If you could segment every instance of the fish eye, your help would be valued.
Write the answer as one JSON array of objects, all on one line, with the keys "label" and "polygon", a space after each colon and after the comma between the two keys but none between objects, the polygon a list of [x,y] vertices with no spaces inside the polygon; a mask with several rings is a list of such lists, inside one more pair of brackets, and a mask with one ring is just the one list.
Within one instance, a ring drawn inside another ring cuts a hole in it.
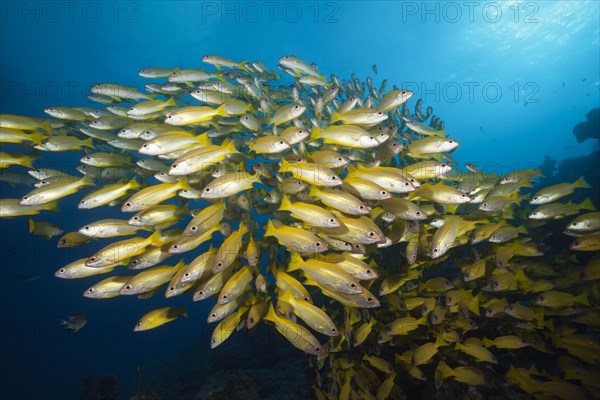
[{"label": "fish eye", "polygon": [[197,226],[192,226],[190,229],[190,230],[195,231],[198,229]]},{"label": "fish eye", "polygon": [[368,139],[372,141],[376,139],[372,136],[369,136]]},{"label": "fish eye", "polygon": [[179,247],[179,245],[173,245],[172,248],[174,249],[178,249]]},{"label": "fish eye", "polygon": [[299,105],[295,105],[294,108],[295,109],[299,109]]},{"label": "fish eye", "polygon": [[316,243],[315,241],[315,246],[317,247],[321,247],[322,245],[322,243],[317,241]]},{"label": "fish eye", "polygon": [[533,200],[536,200],[540,198],[536,196],[536,197],[533,198]]},{"label": "fish eye", "polygon": [[284,145],[284,141],[279,141],[280,146],[281,145]]},{"label": "fish eye", "polygon": [[370,237],[372,237],[376,235],[375,232],[371,231],[368,233],[369,238]]},{"label": "fish eye", "polygon": [[498,282],[494,281],[494,283],[493,281],[491,285],[492,287],[493,288],[494,288],[498,286]]},{"label": "fish eye", "polygon": [[368,297],[367,300],[368,302],[372,302],[373,300],[373,298],[372,297]]},{"label": "fish eye", "polygon": [[539,296],[538,299],[540,301],[544,301],[544,296]]},{"label": "fish eye", "polygon": [[95,290],[96,289],[90,288],[86,291],[89,293],[93,293]]},{"label": "fish eye", "polygon": [[420,211],[416,211],[415,214],[416,215],[418,216],[422,214],[421,213]]},{"label": "fish eye", "polygon": [[338,159],[339,162],[342,162],[343,160],[342,156],[341,158],[340,156]]},{"label": "fish eye", "polygon": [[85,200],[81,200],[80,203],[80,204],[84,204],[87,202]]},{"label": "fish eye", "polygon": [[451,144],[455,142],[453,140],[449,140],[448,143]]},{"label": "fish eye", "polygon": [[369,269],[368,268],[365,272],[368,274],[371,274],[373,272]]},{"label": "fish eye", "polygon": [[94,256],[89,259],[89,260],[93,262],[94,261],[96,260],[96,257]]},{"label": "fish eye", "polygon": [[435,253],[437,253],[439,251],[438,248],[434,248],[433,251]]},{"label": "fish eye", "polygon": [[212,190],[208,187],[206,187],[204,190],[204,192],[208,193]]},{"label": "fish eye", "polygon": [[580,244],[576,241],[574,242],[573,243],[574,246],[578,246]]},{"label": "fish eye", "polygon": [[141,147],[146,148],[148,147],[148,144],[142,144],[144,145]]},{"label": "fish eye", "polygon": [[25,196],[21,199],[26,200],[30,198],[27,196]]},{"label": "fish eye", "polygon": [[66,270],[63,268],[62,267],[59,271],[60,273],[64,273]]},{"label": "fish eye", "polygon": [[132,264],[139,264],[141,261],[138,259],[134,259],[132,262]]},{"label": "fish eye", "polygon": [[337,221],[333,218],[331,218],[327,221],[330,223],[334,223]]},{"label": "fish eye", "polygon": [[333,176],[330,178],[334,181],[337,180],[337,176],[333,175],[335,176]]},{"label": "fish eye", "polygon": [[381,190],[380,195],[385,196],[389,193],[386,191],[382,191]]},{"label": "fish eye", "polygon": [[125,290],[129,290],[133,287],[131,285],[127,285],[123,288],[127,289]]},{"label": "fish eye", "polygon": [[133,205],[129,202],[125,204],[126,207],[130,207]]},{"label": "fish eye", "polygon": [[483,203],[483,207],[487,207],[489,205],[487,203]]},{"label": "fish eye", "polygon": [[228,297],[228,295],[227,294],[223,294],[222,297],[222,299],[227,299]]},{"label": "fish eye", "polygon": [[355,288],[356,286],[357,285],[353,283],[349,283],[351,284],[349,285],[350,287]]},{"label": "fish eye", "polygon": [[[378,117],[379,116],[383,115],[383,112],[379,111],[381,112],[377,112]],[[383,129],[381,126],[380,129]]]}]

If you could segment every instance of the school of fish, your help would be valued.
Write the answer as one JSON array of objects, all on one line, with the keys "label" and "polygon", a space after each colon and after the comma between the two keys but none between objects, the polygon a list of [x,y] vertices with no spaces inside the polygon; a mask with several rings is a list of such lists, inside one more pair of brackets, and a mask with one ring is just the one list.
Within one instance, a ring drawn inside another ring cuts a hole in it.
[{"label": "school of fish", "polygon": [[[77,213],[90,222],[60,237],[58,247],[85,246],[95,242],[97,251],[60,268],[54,275],[62,279],[99,278],[82,295],[96,299],[133,295],[141,299],[164,295],[169,306],[147,312],[134,327],[134,331],[150,330],[197,312],[175,305],[178,296],[192,296],[194,301],[216,299],[207,321],[215,324],[210,345],[213,349],[239,331],[254,329],[260,322],[272,326],[294,346],[308,354],[316,375],[314,389],[317,399],[406,399],[405,383],[441,391],[450,380],[468,386],[470,399],[483,398],[484,388],[493,377],[501,377],[509,387],[538,399],[591,399],[600,391],[600,217],[591,200],[565,201],[575,193],[584,199],[588,185],[584,179],[535,189],[540,170],[526,169],[499,174],[486,172],[469,163],[463,171],[449,155],[460,143],[445,132],[444,123],[418,100],[411,114],[408,105],[412,92],[352,76],[348,79],[322,75],[316,66],[291,55],[280,58],[277,72],[259,62],[235,61],[210,54],[202,58],[205,69],[147,67],[138,74],[150,80],[142,90],[113,83],[96,83],[89,96],[99,107],[49,107],[44,118],[0,114],[0,180],[5,184],[29,186],[20,198],[0,199],[0,218],[28,216],[30,233],[50,238],[64,234],[63,229],[36,216],[58,210],[62,198],[78,194]],[[44,152],[63,152],[80,160],[77,173],[44,168]],[[563,248],[544,244],[552,235],[547,224],[561,224]],[[117,218],[97,220],[89,209],[114,206]]]}]

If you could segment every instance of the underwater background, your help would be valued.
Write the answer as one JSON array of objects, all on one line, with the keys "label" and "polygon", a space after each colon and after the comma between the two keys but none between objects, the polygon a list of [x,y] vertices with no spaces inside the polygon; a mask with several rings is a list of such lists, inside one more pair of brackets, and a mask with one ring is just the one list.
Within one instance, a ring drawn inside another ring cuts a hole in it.
[{"label": "underwater background", "polygon": [[[545,165],[548,172],[560,174],[561,163],[571,166],[555,182],[571,181],[598,166],[598,131],[584,134],[580,142],[572,132],[575,125],[586,121],[586,114],[600,105],[600,3],[593,1],[476,2],[345,1],[323,2],[194,2],[190,1],[56,2],[3,1],[0,5],[0,113],[45,117],[43,109],[50,106],[97,106],[86,98],[91,86],[101,81],[141,87],[145,81],[136,73],[145,66],[197,68],[203,55],[216,54],[236,60],[259,60],[274,70],[280,57],[290,53],[310,63],[315,62],[323,75],[373,77],[376,88],[386,77],[390,83],[415,92],[408,106],[412,110],[418,98],[445,122],[446,132],[462,144],[453,156],[459,164],[474,163],[490,174]],[[73,260],[85,256],[80,248],[57,249],[54,241],[28,235],[26,218],[0,220],[0,385],[3,399],[79,399],[86,379],[112,375],[118,382],[120,399],[145,389],[166,387],[172,398],[187,398],[209,373],[245,368],[259,380],[271,379],[260,398],[284,398],[279,389],[301,396],[313,396],[305,373],[307,356],[293,348],[274,330],[262,325],[251,335],[237,334],[212,352],[209,345],[212,328],[203,319],[215,301],[193,303],[189,297],[178,299],[197,315],[139,335],[131,330],[142,313],[165,304],[161,295],[143,302],[122,297],[99,301],[80,296],[91,283],[88,279],[65,281],[53,277],[54,271]],[[91,220],[88,213],[49,213],[43,218],[71,232]],[[75,335],[62,329],[58,320],[73,313],[85,313],[89,324]],[[45,167],[75,170],[79,156],[58,153],[45,157]],[[21,197],[23,188],[0,185],[1,197]],[[101,208],[92,211],[96,219],[115,217],[112,210]],[[75,209],[77,198],[61,201],[61,209]],[[257,372],[275,365],[279,374]],[[595,186],[598,175],[590,171],[589,183]]]}]

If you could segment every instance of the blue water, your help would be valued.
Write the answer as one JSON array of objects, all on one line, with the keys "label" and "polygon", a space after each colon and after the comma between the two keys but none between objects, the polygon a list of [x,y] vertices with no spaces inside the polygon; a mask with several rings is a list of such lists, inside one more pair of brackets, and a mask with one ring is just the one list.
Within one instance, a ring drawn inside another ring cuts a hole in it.
[{"label": "blue water", "polygon": [[[411,110],[419,97],[445,121],[446,131],[462,144],[453,155],[459,163],[473,162],[499,172],[539,165],[546,155],[558,160],[591,153],[595,140],[578,144],[571,131],[590,109],[599,107],[600,37],[599,2],[405,2],[379,1],[299,2],[187,2],[183,1],[111,2],[0,2],[0,112],[44,117],[42,109],[49,106],[98,105],[85,99],[91,85],[102,81],[143,87],[144,80],[136,75],[145,66],[198,68],[203,54],[216,54],[238,60],[260,60],[274,69],[280,56],[291,53],[309,62],[315,62],[324,76],[333,73],[345,79],[353,72],[361,79],[371,75],[377,85],[385,78],[392,84],[416,91],[409,103]],[[132,392],[137,366],[169,363],[201,340],[208,351],[211,328],[206,327],[205,316],[212,303],[190,304],[191,300],[176,298],[171,304],[188,303],[196,316],[143,334],[133,334],[132,326],[142,313],[165,304],[162,296],[144,301],[122,297],[99,301],[82,298],[81,294],[96,278],[68,281],[56,279],[52,273],[61,266],[84,255],[81,250],[55,250],[55,242],[29,236],[25,219],[1,220],[0,321],[1,398],[20,399],[77,399],[83,377],[115,373],[125,394]],[[116,210],[48,214],[47,221],[59,223],[67,232],[102,217],[119,216]],[[56,327],[60,317],[84,311],[91,323],[75,335]],[[76,165],[76,158],[53,156],[43,167]],[[21,197],[24,189],[1,185],[1,197]],[[30,282],[12,279],[16,272],[43,278]],[[63,210],[73,210],[75,198],[60,203]],[[372,65],[377,64],[378,74],[373,74]]]}]

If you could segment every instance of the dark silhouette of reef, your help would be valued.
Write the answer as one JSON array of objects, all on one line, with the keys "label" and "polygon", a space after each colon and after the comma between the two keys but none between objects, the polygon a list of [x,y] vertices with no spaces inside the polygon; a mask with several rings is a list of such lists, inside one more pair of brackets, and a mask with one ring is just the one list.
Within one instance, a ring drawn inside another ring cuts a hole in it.
[{"label": "dark silhouette of reef", "polygon": [[88,377],[83,381],[84,388],[79,400],[118,400],[118,381],[116,377],[111,375],[104,375],[106,376],[94,377]]},{"label": "dark silhouette of reef", "polygon": [[573,133],[579,143],[580,143],[588,139],[595,139],[600,140],[600,108],[596,108],[589,111],[586,115],[587,121],[575,125],[573,129]]},{"label": "dark silhouette of reef", "polygon": [[308,356],[294,348],[278,333],[266,326],[258,325],[255,330],[234,332],[231,338],[214,350],[209,349],[207,336],[202,334],[197,343],[180,354],[175,355],[172,361],[145,375],[138,385],[137,394],[128,400],[159,400],[178,399],[201,400],[306,400],[315,398],[312,385],[315,381],[313,369],[309,365]]}]

